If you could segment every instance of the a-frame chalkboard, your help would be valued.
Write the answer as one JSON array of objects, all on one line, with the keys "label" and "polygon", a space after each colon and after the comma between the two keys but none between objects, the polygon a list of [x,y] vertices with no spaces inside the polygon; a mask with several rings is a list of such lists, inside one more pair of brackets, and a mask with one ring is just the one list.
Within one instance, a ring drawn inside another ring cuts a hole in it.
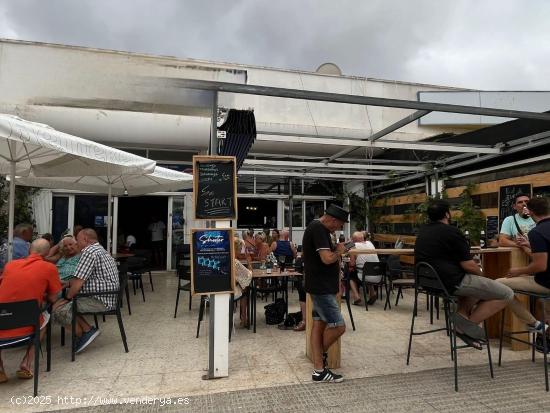
[{"label": "a-frame chalkboard", "polygon": [[237,219],[237,194],[236,171],[236,161],[235,157],[229,156],[193,156],[193,175],[194,181],[193,190],[195,219],[205,219],[209,220],[226,219]]}]

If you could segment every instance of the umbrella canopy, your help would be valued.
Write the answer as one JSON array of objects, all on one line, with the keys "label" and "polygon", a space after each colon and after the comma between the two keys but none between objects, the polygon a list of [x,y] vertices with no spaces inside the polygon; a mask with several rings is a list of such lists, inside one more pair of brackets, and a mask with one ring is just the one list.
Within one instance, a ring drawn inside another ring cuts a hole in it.
[{"label": "umbrella canopy", "polygon": [[12,164],[15,163],[16,174],[20,176],[27,176],[32,169],[34,176],[80,176],[84,174],[89,175],[114,175],[130,173],[138,174],[153,172],[156,165],[155,161],[135,155],[104,145],[55,130],[47,125],[27,121],[12,115],[0,114],[0,174],[6,174],[11,173]]},{"label": "umbrella canopy", "polygon": [[157,166],[151,174],[134,175],[94,176],[62,177],[35,177],[32,174],[26,177],[16,177],[16,184],[45,188],[78,190],[92,192],[108,194],[107,246],[110,247],[111,235],[112,214],[111,207],[111,199],[112,195],[140,195],[153,192],[170,191],[191,188],[193,177],[192,175]]},{"label": "umbrella canopy", "polygon": [[8,208],[9,221],[8,234],[8,259],[12,258],[13,241],[15,184],[16,176],[27,176],[32,172],[34,176],[80,176],[84,174],[89,175],[119,175],[127,173],[140,174],[153,172],[157,162],[103,145],[61,132],[43,124],[27,121],[12,115],[0,114],[0,174],[10,174],[10,192]]},{"label": "umbrella canopy", "polygon": [[193,175],[157,166],[151,174],[131,175],[97,176],[57,177],[37,177],[32,174],[28,176],[16,177],[16,184],[21,185],[45,188],[77,190],[107,194],[111,187],[111,195],[117,196],[128,195],[141,195],[154,192],[171,191],[190,188],[192,184]]}]

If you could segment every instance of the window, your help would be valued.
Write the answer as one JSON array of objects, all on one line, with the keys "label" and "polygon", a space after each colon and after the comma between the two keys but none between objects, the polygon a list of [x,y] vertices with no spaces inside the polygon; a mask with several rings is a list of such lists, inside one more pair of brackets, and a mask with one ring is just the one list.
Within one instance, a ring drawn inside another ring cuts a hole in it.
[{"label": "window", "polygon": [[305,225],[309,225],[313,220],[319,218],[324,214],[325,206],[325,201],[305,201],[306,216],[306,220]]},{"label": "window", "polygon": [[[293,227],[303,227],[303,211],[302,207],[303,203],[302,201],[293,201],[293,205],[292,224]],[[288,201],[284,201],[284,227],[289,227],[289,205]]]},{"label": "window", "polygon": [[237,228],[277,228],[277,200],[271,200],[252,198],[238,198],[238,213]]}]

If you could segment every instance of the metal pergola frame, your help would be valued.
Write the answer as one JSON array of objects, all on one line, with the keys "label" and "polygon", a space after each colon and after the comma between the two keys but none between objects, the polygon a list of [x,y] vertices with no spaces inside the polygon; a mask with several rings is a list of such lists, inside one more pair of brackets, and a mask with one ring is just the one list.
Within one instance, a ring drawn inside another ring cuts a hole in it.
[{"label": "metal pergola frame", "polygon": [[[431,112],[443,112],[508,118],[550,121],[550,113],[545,113],[416,101],[325,92],[200,80],[151,77],[140,80],[141,84],[150,82],[172,88],[196,89],[214,92],[213,113],[217,116],[217,93],[242,94],[370,106],[375,106],[416,110],[412,113],[364,139],[353,139],[340,136],[313,135],[282,132],[258,131],[257,140],[264,141],[319,145],[331,145],[345,148],[328,157],[316,157],[316,162],[310,157],[293,154],[286,155],[250,154],[238,174],[245,175],[299,177],[310,179],[350,180],[363,180],[380,182],[374,188],[382,189],[390,176],[374,174],[365,175],[360,173],[367,170],[392,172],[391,181],[393,185],[403,183],[403,189],[410,188],[409,183],[433,173],[434,167],[447,173],[454,169],[468,165],[472,165],[507,154],[518,152],[534,145],[542,145],[550,143],[550,133],[539,134],[513,142],[508,142],[505,148],[504,144],[488,145],[478,145],[432,142],[380,140],[385,136]],[[419,162],[367,159],[358,162],[354,159],[354,164],[344,157],[358,149],[373,150],[393,149],[458,153],[445,159]],[[323,169],[323,173],[311,172],[318,169]],[[274,161],[269,158],[287,159]]]}]

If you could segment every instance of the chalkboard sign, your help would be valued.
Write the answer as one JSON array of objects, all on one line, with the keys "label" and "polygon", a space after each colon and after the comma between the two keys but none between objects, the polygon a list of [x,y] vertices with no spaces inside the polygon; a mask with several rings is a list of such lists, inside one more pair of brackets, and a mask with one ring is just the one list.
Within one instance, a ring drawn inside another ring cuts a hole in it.
[{"label": "chalkboard sign", "polygon": [[489,216],[487,217],[486,226],[486,236],[488,240],[491,240],[498,236],[499,232],[499,225],[498,216]]},{"label": "chalkboard sign", "polygon": [[516,195],[520,193],[527,193],[530,197],[531,191],[531,184],[517,184],[519,185],[502,186],[500,187],[499,196],[499,226],[503,221],[507,216],[511,216],[514,211],[512,207],[514,202]]},{"label": "chalkboard sign", "polygon": [[233,232],[231,229],[193,229],[192,233],[191,254],[192,258],[191,263],[191,287],[193,295],[201,294],[232,293],[234,289],[235,283],[234,269]]},{"label": "chalkboard sign", "polygon": [[237,219],[236,171],[236,162],[235,157],[227,156],[193,156],[193,162],[194,192],[194,201],[195,219]]}]

